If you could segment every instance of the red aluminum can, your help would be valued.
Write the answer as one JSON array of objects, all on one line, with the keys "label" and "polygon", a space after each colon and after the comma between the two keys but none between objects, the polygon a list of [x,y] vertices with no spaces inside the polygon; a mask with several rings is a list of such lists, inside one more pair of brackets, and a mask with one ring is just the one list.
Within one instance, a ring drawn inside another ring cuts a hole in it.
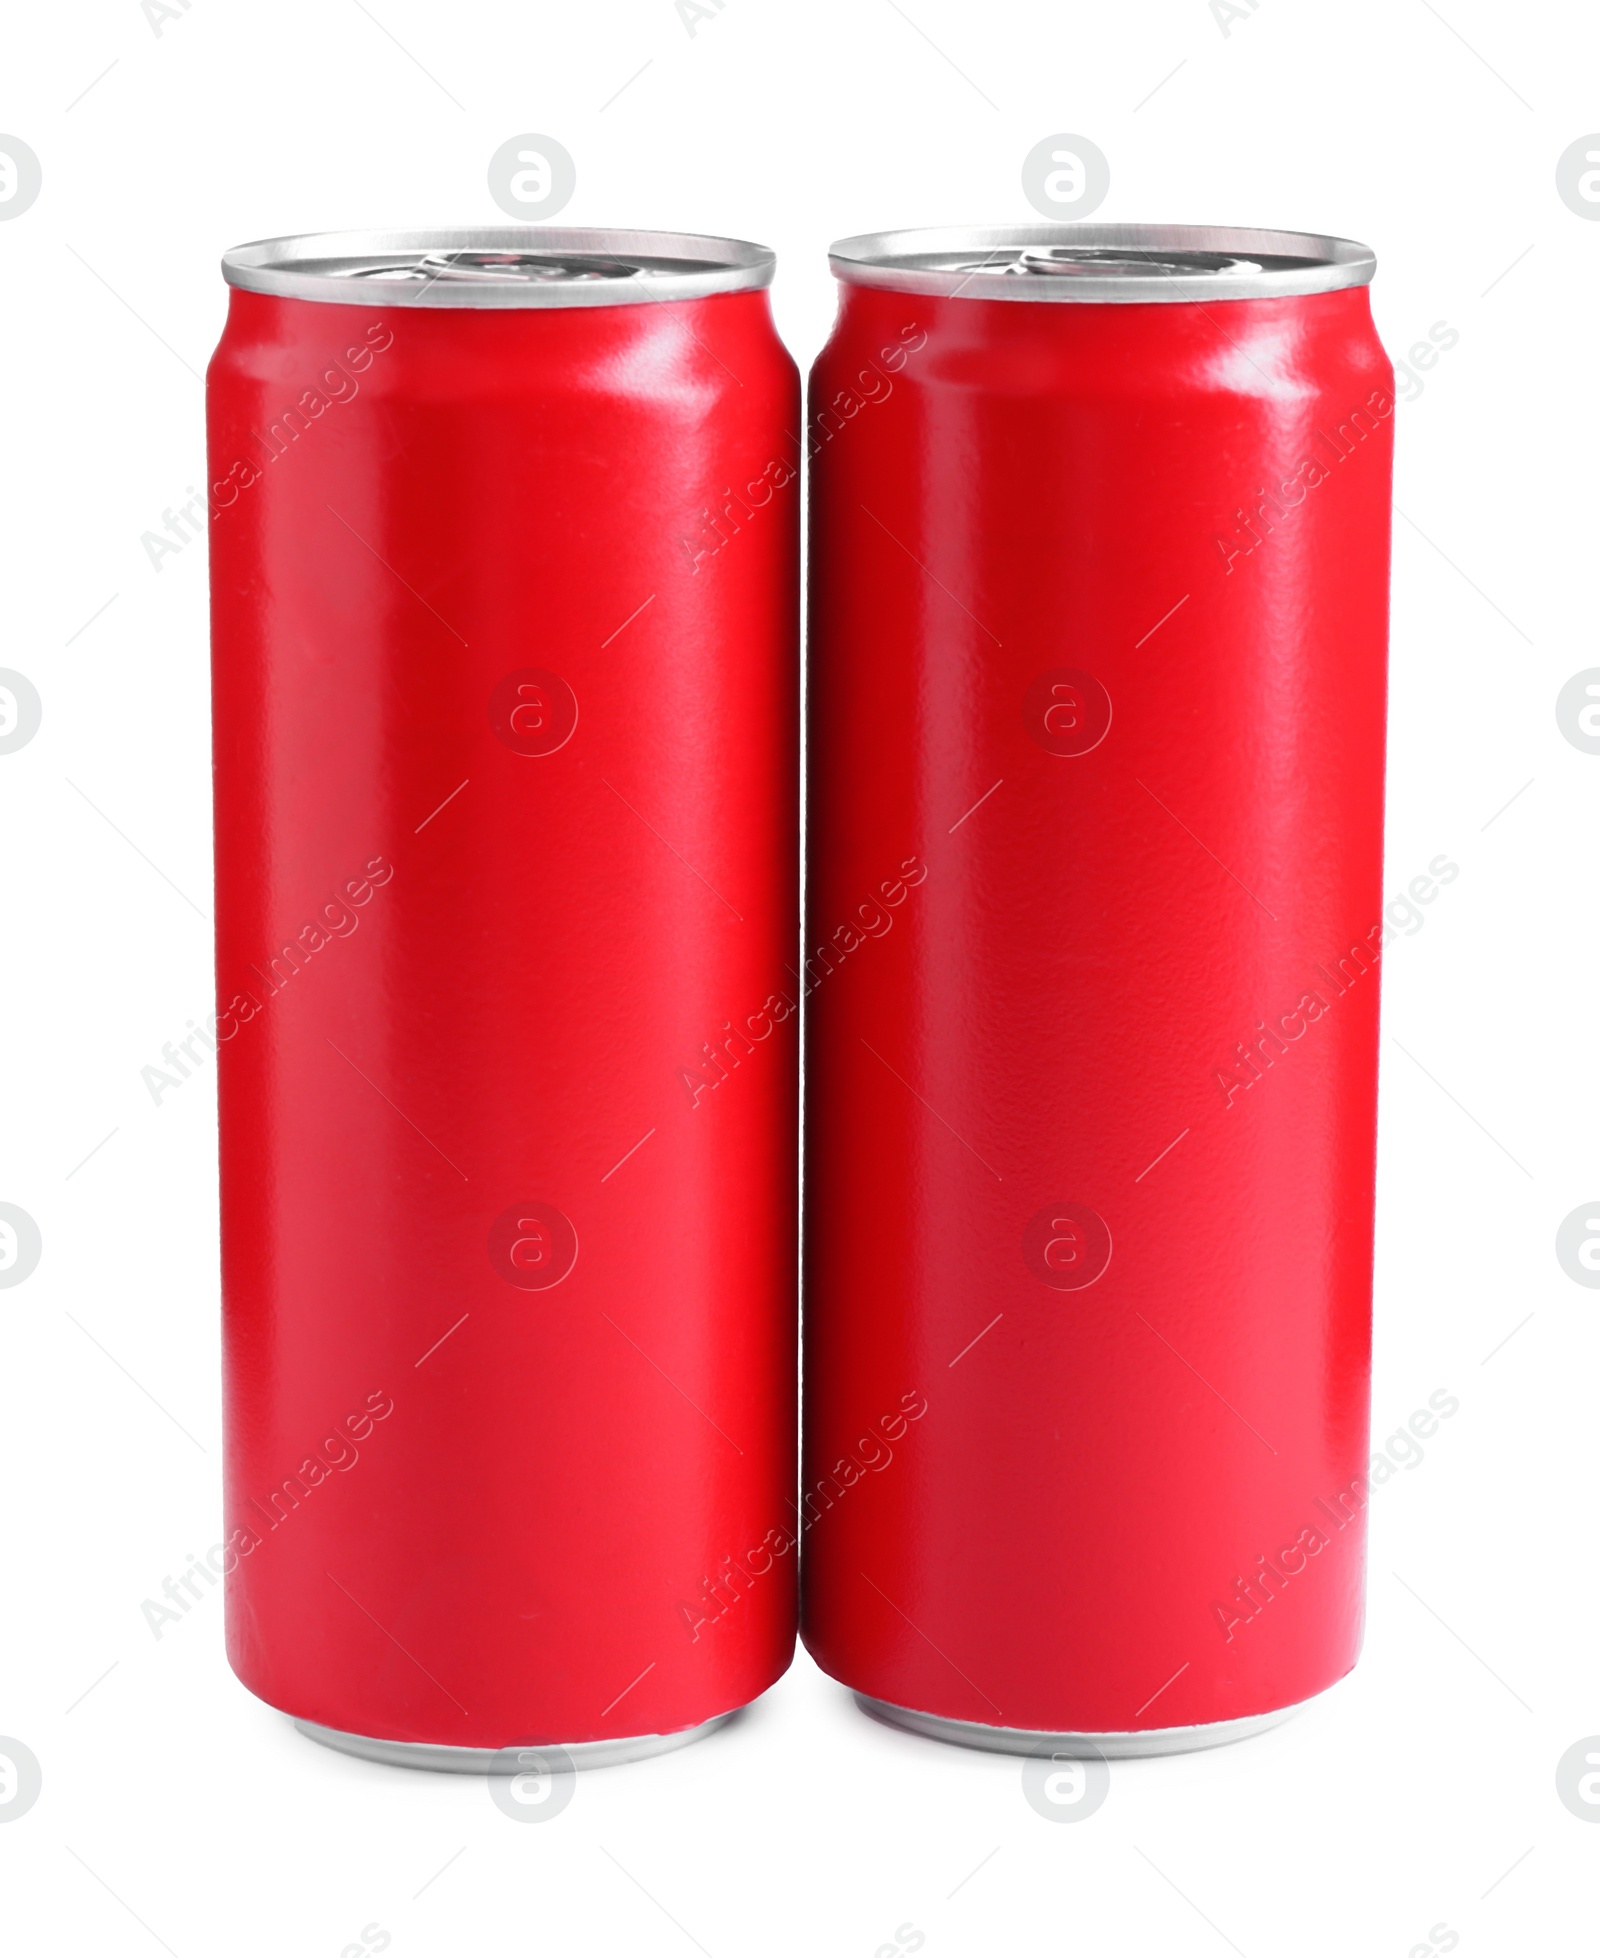
[{"label": "red aluminum can", "polygon": [[282,239],[229,254],[230,314],[209,378],[229,1659],[246,1686],[324,1740],[383,1758],[473,1769],[507,1746],[564,1745],[578,1766],[679,1744],[763,1692],[792,1658],[797,1560],[793,1548],[797,825],[797,375],[772,326],[766,249],[697,236],[516,229]]},{"label": "red aluminum can", "polygon": [[808,915],[805,1640],[819,1663],[889,1720],[976,1746],[1154,1752],[1213,1743],[1282,1717],[1353,1666],[1362,1629],[1379,982],[1392,374],[1369,318],[1370,252],[1320,236],[1153,227],[1050,227],[885,234],[834,247],[841,311],[813,376]]}]

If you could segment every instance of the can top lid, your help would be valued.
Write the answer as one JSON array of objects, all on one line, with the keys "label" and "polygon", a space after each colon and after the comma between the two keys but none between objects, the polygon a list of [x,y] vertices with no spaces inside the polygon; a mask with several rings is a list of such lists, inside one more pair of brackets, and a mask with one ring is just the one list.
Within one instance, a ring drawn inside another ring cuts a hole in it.
[{"label": "can top lid", "polygon": [[222,257],[223,277],[233,286],[276,296],[332,303],[395,306],[498,308],[595,306],[686,299],[765,287],[772,279],[776,257],[769,248],[748,242],[693,234],[507,225],[455,230],[340,232],[267,239],[235,247]]},{"label": "can top lid", "polygon": [[1313,294],[1371,282],[1376,257],[1366,245],[1328,236],[1243,228],[1138,224],[1043,223],[1016,226],[942,227],[867,234],[838,241],[829,250],[834,275],[846,283],[951,297],[1085,303],[1181,303]]}]

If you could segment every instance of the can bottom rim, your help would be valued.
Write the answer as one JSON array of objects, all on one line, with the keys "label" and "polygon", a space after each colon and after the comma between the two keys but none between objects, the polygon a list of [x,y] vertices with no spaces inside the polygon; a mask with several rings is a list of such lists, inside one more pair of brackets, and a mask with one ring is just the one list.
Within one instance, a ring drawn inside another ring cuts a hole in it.
[{"label": "can bottom rim", "polygon": [[1034,1755],[1049,1752],[1080,1758],[1131,1759],[1197,1751],[1250,1738],[1285,1722],[1324,1694],[1266,1712],[1230,1720],[1154,1729],[1075,1733],[1020,1729],[934,1715],[855,1693],[856,1704],[867,1714],[885,1724],[918,1736],[968,1748],[1014,1755]]},{"label": "can bottom rim", "polygon": [[291,1716],[292,1723],[301,1734],[326,1747],[379,1764],[441,1772],[481,1774],[518,1772],[518,1754],[537,1748],[565,1755],[575,1771],[629,1763],[673,1751],[703,1738],[729,1722],[740,1709],[734,1709],[675,1733],[628,1736],[595,1741],[532,1743],[499,1749],[397,1741],[350,1733]]}]

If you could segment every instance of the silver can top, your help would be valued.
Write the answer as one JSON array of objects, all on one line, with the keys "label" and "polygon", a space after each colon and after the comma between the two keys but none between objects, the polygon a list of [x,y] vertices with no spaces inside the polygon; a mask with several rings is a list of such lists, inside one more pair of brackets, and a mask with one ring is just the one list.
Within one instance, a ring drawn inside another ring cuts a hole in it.
[{"label": "silver can top", "polygon": [[764,287],[772,281],[776,255],[769,248],[748,242],[692,234],[504,225],[464,230],[341,232],[276,238],[238,246],[224,255],[221,266],[228,284],[256,292],[327,303],[458,308],[580,307],[689,299]]},{"label": "silver can top", "polygon": [[929,228],[869,234],[837,241],[829,251],[834,276],[847,283],[941,296],[1077,303],[1185,303],[1312,294],[1368,283],[1376,270],[1375,253],[1360,243],[1321,235],[1222,227],[1045,222],[1017,226]]}]

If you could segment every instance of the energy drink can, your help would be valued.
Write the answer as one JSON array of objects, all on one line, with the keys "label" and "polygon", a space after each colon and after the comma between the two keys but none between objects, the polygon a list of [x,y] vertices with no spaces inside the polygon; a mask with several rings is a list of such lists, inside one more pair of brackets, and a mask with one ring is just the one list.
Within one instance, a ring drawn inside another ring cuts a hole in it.
[{"label": "energy drink can", "polygon": [[1266,1725],[1337,1681],[1356,1661],[1362,1620],[1374,1182],[1393,375],[1369,316],[1370,251],[1324,236],[1148,226],[1036,226],[862,236],[833,247],[841,311],[813,374],[808,927],[805,1638],[818,1662],[891,1721],[977,1746],[1147,1752],[1202,1746]]},{"label": "energy drink can", "polygon": [[704,236],[511,228],[278,239],[227,254],[230,315],[209,375],[218,987],[230,1661],[249,1688],[323,1740],[380,1758],[477,1769],[508,1747],[562,1746],[579,1765],[678,1746],[766,1689],[792,1657],[797,855],[797,378],[769,314],[770,251]]}]

